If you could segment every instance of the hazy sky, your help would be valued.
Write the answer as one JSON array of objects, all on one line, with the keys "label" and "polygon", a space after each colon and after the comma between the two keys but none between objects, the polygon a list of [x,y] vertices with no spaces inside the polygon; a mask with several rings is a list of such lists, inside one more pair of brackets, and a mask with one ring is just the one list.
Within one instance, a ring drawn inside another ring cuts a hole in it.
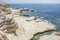
[{"label": "hazy sky", "polygon": [[60,0],[0,0],[0,2],[4,2],[13,3],[60,3]]}]

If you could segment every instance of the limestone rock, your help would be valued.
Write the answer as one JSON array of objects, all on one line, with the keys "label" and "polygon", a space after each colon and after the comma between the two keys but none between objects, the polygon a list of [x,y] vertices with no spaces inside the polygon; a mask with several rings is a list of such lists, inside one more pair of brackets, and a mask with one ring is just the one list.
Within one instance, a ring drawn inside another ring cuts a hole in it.
[{"label": "limestone rock", "polygon": [[53,33],[54,34],[49,35],[45,35],[39,38],[39,40],[60,40],[60,36],[58,36]]},{"label": "limestone rock", "polygon": [[10,7],[10,4],[2,2],[0,2],[0,6],[3,7],[7,8]]},{"label": "limestone rock", "polygon": [[[39,22],[33,21],[26,21],[26,18],[24,17],[15,17],[14,19],[18,26],[18,30],[16,31],[18,35],[22,35],[20,37],[22,38],[19,40],[30,40],[33,36],[35,34],[39,32],[43,32],[49,30],[53,30],[57,28],[53,25],[51,24],[46,23],[48,22],[43,21]],[[19,33],[19,31],[20,31],[20,32]]]},{"label": "limestone rock", "polygon": [[[36,33],[41,32],[39,33],[51,30],[55,30],[56,28],[56,26],[46,20],[44,20],[38,16],[28,17],[30,18],[24,17],[28,15],[27,14],[26,15],[24,11],[28,11],[30,9],[26,8],[19,10],[21,9],[17,9],[9,8],[9,4],[4,3],[0,3],[1,8],[0,9],[0,32],[1,30],[0,35],[1,37],[0,38],[2,40],[31,40],[32,37],[33,39],[33,37]],[[34,12],[34,10],[31,11]],[[1,34],[2,34],[3,35],[1,35]]]},{"label": "limestone rock", "polygon": [[55,36],[60,36],[60,32],[53,32],[52,34],[57,35]]}]

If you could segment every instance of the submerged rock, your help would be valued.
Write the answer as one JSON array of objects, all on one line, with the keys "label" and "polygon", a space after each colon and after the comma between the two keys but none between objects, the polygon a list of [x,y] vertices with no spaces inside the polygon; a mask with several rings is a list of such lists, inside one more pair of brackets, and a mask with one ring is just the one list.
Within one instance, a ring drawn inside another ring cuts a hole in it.
[{"label": "submerged rock", "polygon": [[29,10],[32,12],[37,12],[37,10],[31,9]]}]

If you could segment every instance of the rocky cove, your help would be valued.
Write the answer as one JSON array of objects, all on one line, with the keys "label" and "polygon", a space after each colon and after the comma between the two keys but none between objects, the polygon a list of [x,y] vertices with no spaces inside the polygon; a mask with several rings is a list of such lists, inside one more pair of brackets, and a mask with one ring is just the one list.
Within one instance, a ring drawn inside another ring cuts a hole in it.
[{"label": "rocky cove", "polygon": [[[0,3],[0,40],[34,40],[34,38],[35,36],[38,35],[38,34],[41,35],[42,34],[43,35],[43,33],[45,33],[45,32],[50,32],[50,31],[53,31],[56,30],[57,28],[55,25],[52,24],[52,23],[46,20],[43,20],[44,17],[39,17],[39,16],[31,16],[27,14],[27,11],[36,12],[36,10],[33,9],[29,9],[29,8],[19,8],[19,9],[15,9],[10,7],[10,5],[8,3]],[[39,39],[37,39],[37,40],[49,40],[49,38],[51,38],[50,40],[53,40],[54,39],[54,40],[60,40],[60,36],[59,35],[60,35],[60,33],[57,32],[52,33],[51,35],[47,35],[45,36],[45,35],[41,37],[39,36]],[[30,16],[30,17],[27,18],[26,16]],[[52,36],[53,38],[51,38]],[[56,38],[56,37],[58,37]],[[48,37],[48,38],[47,38]],[[36,40],[36,39],[35,40]]]}]

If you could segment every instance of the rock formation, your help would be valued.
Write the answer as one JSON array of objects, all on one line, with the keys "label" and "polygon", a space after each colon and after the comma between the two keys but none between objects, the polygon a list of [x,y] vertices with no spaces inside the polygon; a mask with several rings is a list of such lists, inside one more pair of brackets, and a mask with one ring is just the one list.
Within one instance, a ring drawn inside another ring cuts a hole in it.
[{"label": "rock formation", "polygon": [[[60,34],[60,33],[56,32],[55,32],[50,35],[45,35],[39,38],[39,40],[60,40],[60,36],[57,36]],[[56,35],[57,33],[58,35]]]},{"label": "rock formation", "polygon": [[[8,8],[8,5],[3,3],[0,3],[5,5],[7,5],[6,7],[5,6],[3,6],[5,8],[4,10],[1,8],[2,10],[0,10],[0,31],[1,31],[1,34],[2,34],[0,38],[1,40],[31,40],[31,38],[33,38],[34,34],[35,34],[39,32],[41,33],[41,32],[49,31],[49,30],[55,30],[56,29],[56,26],[51,23],[49,21],[46,20],[46,21],[41,18],[38,16],[29,17],[28,19],[27,17],[24,16],[25,15],[25,13],[22,13],[22,11],[19,9]],[[26,9],[26,10],[24,9],[23,10],[25,10],[25,11],[29,9]],[[4,35],[4,37],[2,35]],[[2,33],[3,33],[3,34]],[[6,39],[5,38],[6,38]]]}]

